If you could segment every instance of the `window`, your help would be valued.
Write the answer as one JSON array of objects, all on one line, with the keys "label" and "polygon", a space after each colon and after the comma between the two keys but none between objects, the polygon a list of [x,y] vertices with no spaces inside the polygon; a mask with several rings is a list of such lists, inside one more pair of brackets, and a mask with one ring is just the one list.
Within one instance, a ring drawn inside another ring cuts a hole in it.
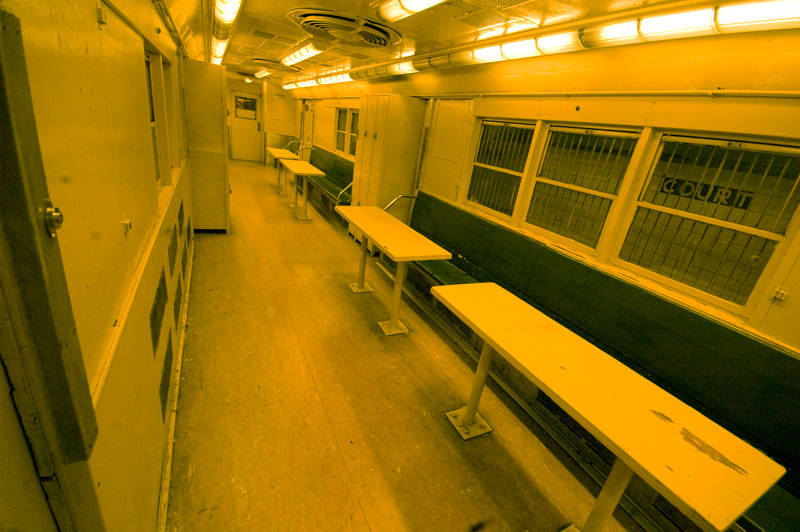
[{"label": "window", "polygon": [[725,300],[741,305],[745,304],[776,247],[783,239],[800,201],[800,151],[756,145],[665,136],[661,141],[657,157],[648,180],[640,194],[633,217],[619,255],[622,260]]},{"label": "window", "polygon": [[354,109],[336,109],[336,129],[335,134],[336,150],[347,154],[353,156],[355,155],[358,136],[358,125],[359,111]]},{"label": "window", "polygon": [[631,158],[638,136],[632,133],[552,127],[549,132],[546,148],[538,175],[534,179],[533,195],[525,219],[527,223],[563,236],[592,248],[596,247],[613,201],[617,194]]},{"label": "window", "polygon": [[492,122],[484,122],[481,127],[480,139],[474,162],[466,200],[483,206],[510,217],[513,211],[528,158],[535,126]]}]

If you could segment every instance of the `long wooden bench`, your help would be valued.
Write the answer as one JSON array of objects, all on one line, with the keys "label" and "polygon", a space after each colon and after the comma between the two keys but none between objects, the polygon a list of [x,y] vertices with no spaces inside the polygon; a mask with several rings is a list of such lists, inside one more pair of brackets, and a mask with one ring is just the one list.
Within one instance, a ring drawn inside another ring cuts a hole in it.
[{"label": "long wooden bench", "polygon": [[327,198],[334,206],[343,205],[349,205],[351,201],[351,190],[353,179],[353,163],[343,158],[315,146],[310,155],[310,163],[324,172],[325,176],[309,177],[309,184]]},{"label": "long wooden bench", "polygon": [[585,524],[579,529],[573,525],[570,530],[586,532],[602,532],[634,473],[641,478],[706,531],[725,531],[785,473],[785,469],[762,453],[681,401],[494,283],[436,286],[431,292],[476,332],[485,342],[467,407],[448,413],[448,417],[465,439],[488,432],[488,424],[477,415],[477,408],[493,352],[499,353],[615,454],[616,462]]}]

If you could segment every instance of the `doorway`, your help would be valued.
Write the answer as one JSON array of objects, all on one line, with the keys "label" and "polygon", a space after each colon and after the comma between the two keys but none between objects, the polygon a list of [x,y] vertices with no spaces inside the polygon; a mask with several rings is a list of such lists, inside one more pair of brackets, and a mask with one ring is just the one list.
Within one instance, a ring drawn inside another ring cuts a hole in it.
[{"label": "doorway", "polygon": [[263,162],[265,147],[263,137],[262,118],[263,112],[261,95],[236,91],[231,91],[232,100],[231,133],[231,155],[232,159]]}]

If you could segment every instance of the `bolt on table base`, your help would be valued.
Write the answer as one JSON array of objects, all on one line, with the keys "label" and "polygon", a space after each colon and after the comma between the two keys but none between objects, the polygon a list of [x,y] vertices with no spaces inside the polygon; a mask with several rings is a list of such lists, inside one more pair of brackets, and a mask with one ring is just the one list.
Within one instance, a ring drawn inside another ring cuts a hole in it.
[{"label": "bolt on table base", "polygon": [[465,440],[491,432],[491,428],[480,415],[476,411],[472,424],[468,425],[464,424],[466,415],[467,405],[462,408],[446,413],[446,416],[454,426],[461,436]]},{"label": "bolt on table base", "polygon": [[350,288],[353,293],[357,293],[372,292],[373,288],[369,284],[365,282],[360,287],[358,282],[354,282],[352,283],[348,283],[348,287]]},{"label": "bolt on table base", "polygon": [[407,333],[410,331],[398,318],[393,325],[392,323],[393,319],[378,322],[378,324],[387,336],[392,335]]}]

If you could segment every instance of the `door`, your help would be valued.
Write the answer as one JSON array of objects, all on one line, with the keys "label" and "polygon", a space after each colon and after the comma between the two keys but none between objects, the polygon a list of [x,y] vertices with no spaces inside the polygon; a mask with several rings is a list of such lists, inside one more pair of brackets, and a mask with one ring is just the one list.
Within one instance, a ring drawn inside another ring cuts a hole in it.
[{"label": "door", "polygon": [[231,91],[232,102],[231,129],[232,159],[262,162],[265,151],[262,123],[263,113],[261,96],[243,92]]},{"label": "door", "polygon": [[[77,334],[57,233],[62,218],[56,208],[50,205],[27,74],[19,20],[10,14],[0,12],[0,120],[2,192],[0,196],[0,352],[0,362],[7,373],[15,417],[24,433],[39,483],[62,530],[102,530],[102,524],[88,462],[97,434],[97,422]],[[14,491],[12,503],[19,502],[27,508],[41,507],[40,490],[35,488],[24,492]],[[11,481],[24,484],[31,471],[16,470]],[[0,416],[8,419],[10,404],[6,401]],[[22,529],[36,529],[31,515]],[[5,529],[3,508],[0,504],[0,528]],[[0,381],[7,375],[0,369]],[[0,465],[6,483],[6,469]],[[7,433],[0,429],[1,440]]]}]

